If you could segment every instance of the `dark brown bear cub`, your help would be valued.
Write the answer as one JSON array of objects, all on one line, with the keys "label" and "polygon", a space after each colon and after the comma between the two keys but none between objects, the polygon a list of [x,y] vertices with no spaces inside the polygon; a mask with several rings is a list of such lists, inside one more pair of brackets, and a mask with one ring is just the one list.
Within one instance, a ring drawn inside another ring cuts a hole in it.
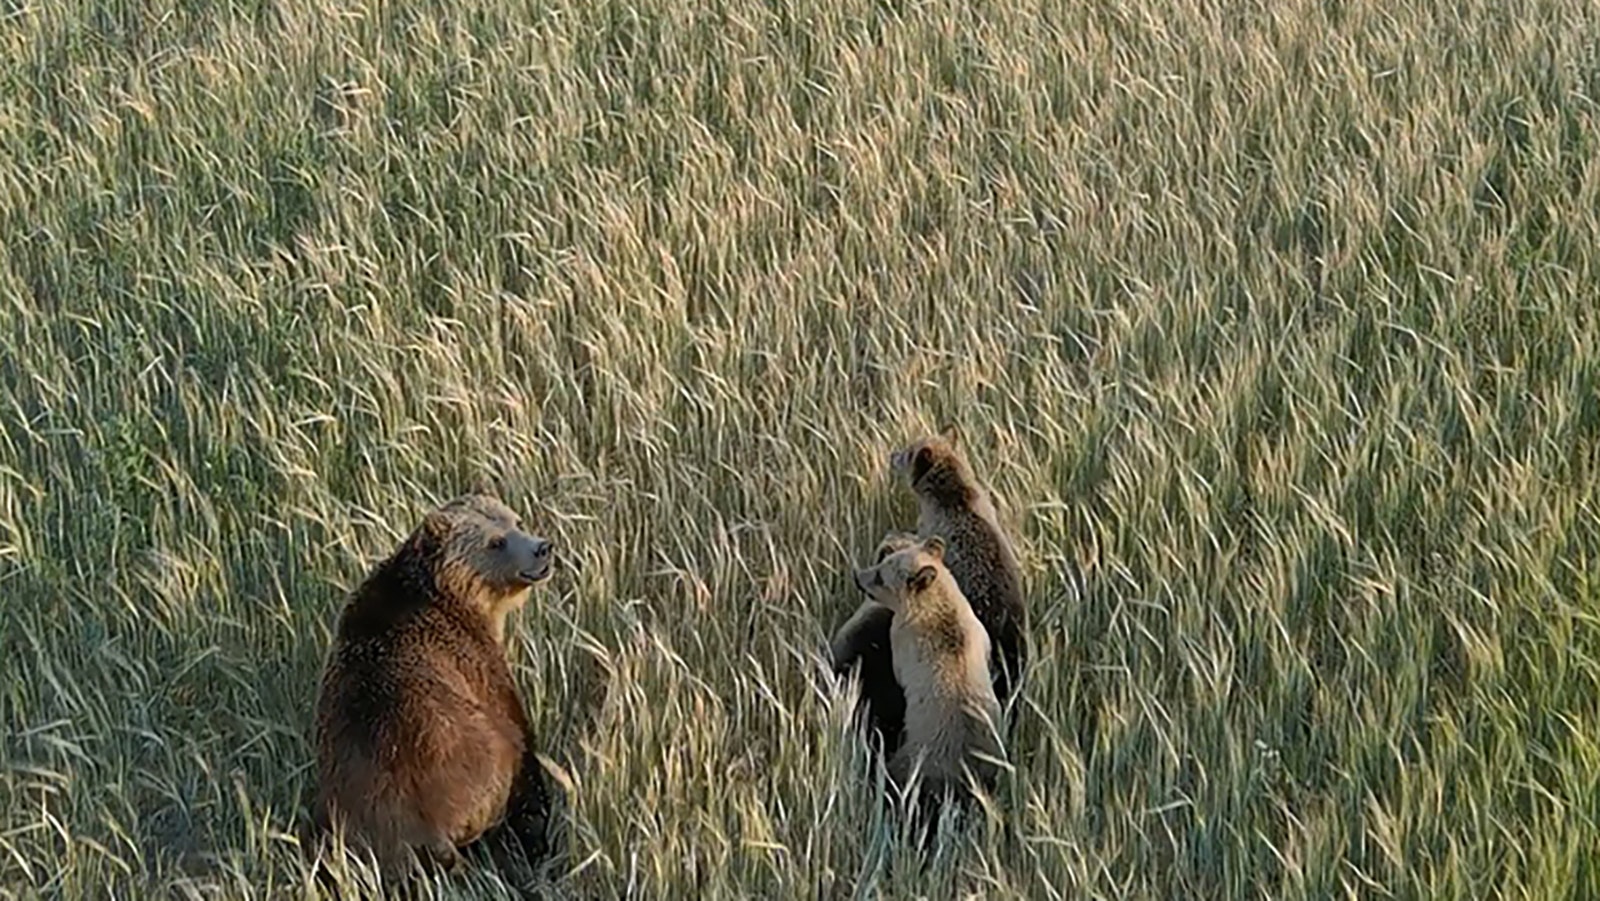
[{"label": "dark brown bear cub", "polygon": [[386,877],[397,877],[418,863],[454,867],[464,847],[486,837],[495,851],[514,842],[534,862],[545,854],[548,799],[541,770],[530,746],[525,711],[513,682],[504,651],[505,620],[552,571],[552,543],[522,530],[517,515],[493,497],[467,494],[431,511],[398,549],[369,574],[344,607],[321,680],[317,708],[318,781],[313,820],[320,831],[342,829],[348,842],[371,849]]},{"label": "dark brown bear cub", "polygon": [[1026,660],[1026,610],[1022,587],[1022,573],[1012,542],[1003,529],[987,488],[979,481],[960,446],[955,429],[948,426],[939,434],[923,438],[891,455],[891,468],[907,483],[918,500],[918,535],[924,537],[940,536],[948,547],[944,561],[992,639],[991,661],[996,695],[1004,705],[1021,679]]}]

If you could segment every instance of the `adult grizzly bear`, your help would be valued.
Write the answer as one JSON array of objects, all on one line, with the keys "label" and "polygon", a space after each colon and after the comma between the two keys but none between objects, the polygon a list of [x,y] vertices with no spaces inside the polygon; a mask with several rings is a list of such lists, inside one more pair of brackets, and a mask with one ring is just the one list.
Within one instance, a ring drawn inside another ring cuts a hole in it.
[{"label": "adult grizzly bear", "polygon": [[317,703],[317,792],[312,819],[321,834],[341,828],[348,840],[371,849],[387,879],[397,877],[417,864],[454,867],[463,847],[488,836],[498,857],[513,842],[534,862],[547,851],[548,796],[540,766],[530,746],[527,720],[503,651],[506,619],[552,571],[553,544],[522,530],[517,515],[493,497],[471,493],[432,510],[400,547],[371,571],[343,609],[322,676]]}]

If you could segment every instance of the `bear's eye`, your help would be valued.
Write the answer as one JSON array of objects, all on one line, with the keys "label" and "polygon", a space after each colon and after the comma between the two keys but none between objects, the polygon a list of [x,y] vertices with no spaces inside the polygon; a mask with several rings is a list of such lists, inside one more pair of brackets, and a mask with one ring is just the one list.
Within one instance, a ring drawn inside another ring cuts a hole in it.
[{"label": "bear's eye", "polygon": [[497,536],[489,542],[489,548],[492,550],[503,550],[506,546],[507,542],[505,536]]}]

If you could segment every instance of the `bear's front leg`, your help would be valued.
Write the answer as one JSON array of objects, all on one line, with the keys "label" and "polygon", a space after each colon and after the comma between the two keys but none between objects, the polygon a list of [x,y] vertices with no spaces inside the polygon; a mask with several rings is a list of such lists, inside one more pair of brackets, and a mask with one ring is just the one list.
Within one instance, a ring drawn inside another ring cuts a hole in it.
[{"label": "bear's front leg", "polygon": [[506,881],[517,886],[527,898],[537,896],[532,887],[537,881],[539,871],[551,854],[550,820],[552,815],[551,792],[544,769],[533,750],[533,736],[529,734],[519,769],[511,788],[504,817],[484,835],[482,841]]}]

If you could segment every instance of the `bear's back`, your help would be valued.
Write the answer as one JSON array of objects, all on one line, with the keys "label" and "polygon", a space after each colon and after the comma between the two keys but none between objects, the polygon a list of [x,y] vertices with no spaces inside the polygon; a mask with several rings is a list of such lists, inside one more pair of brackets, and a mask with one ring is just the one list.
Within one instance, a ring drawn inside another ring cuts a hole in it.
[{"label": "bear's back", "polygon": [[974,502],[961,506],[925,506],[919,518],[919,532],[925,536],[936,535],[946,541],[945,564],[992,641],[991,664],[994,671],[995,692],[1003,704],[1021,674],[1026,654],[1025,624],[1026,615],[1021,568],[1008,538],[1002,530],[984,493],[977,493]]}]

